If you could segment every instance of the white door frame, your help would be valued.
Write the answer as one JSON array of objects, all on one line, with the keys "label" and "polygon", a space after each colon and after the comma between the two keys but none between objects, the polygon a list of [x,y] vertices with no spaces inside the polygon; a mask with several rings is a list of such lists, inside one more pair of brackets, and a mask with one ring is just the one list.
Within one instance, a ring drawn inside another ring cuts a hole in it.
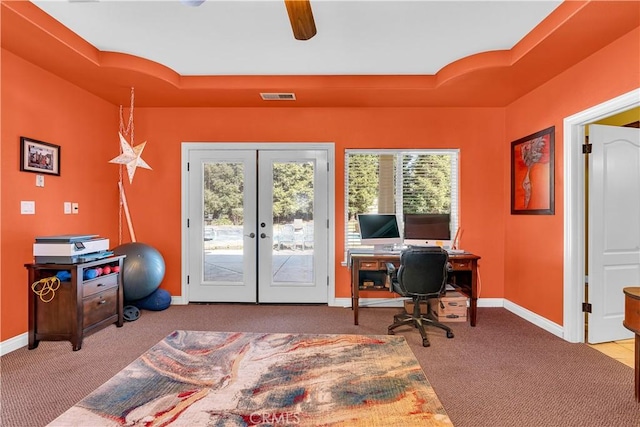
[{"label": "white door frame", "polygon": [[581,303],[585,301],[584,295],[585,257],[585,199],[584,195],[585,181],[585,163],[582,149],[585,133],[585,125],[628,110],[640,106],[640,87],[615,98],[565,118],[563,124],[564,136],[563,140],[564,210],[564,274],[563,287],[564,291],[563,326],[563,338],[567,341],[575,343],[585,342],[584,325],[584,314],[582,310]]},{"label": "white door frame", "polygon": [[187,278],[189,273],[188,254],[188,233],[186,229],[188,214],[188,151],[193,149],[204,150],[258,150],[262,149],[277,150],[327,150],[327,160],[329,171],[327,179],[328,193],[328,217],[329,221],[327,249],[327,273],[329,278],[327,299],[329,307],[336,305],[335,296],[335,143],[253,143],[249,142],[243,143],[235,143],[225,142],[221,143],[207,142],[182,142],[181,147],[181,163],[182,167],[181,182],[181,297],[172,297],[172,304],[189,304]]}]

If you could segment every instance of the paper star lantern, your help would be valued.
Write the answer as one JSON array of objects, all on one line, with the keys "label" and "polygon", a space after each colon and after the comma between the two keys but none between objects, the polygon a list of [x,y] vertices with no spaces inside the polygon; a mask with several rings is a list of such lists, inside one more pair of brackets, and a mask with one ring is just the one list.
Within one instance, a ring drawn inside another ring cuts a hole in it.
[{"label": "paper star lantern", "polygon": [[144,148],[146,144],[146,141],[136,146],[131,146],[126,140],[120,132],[119,134],[122,153],[108,162],[113,163],[126,165],[130,183],[132,183],[135,172],[137,167],[141,167],[147,169],[152,169],[141,157]]}]

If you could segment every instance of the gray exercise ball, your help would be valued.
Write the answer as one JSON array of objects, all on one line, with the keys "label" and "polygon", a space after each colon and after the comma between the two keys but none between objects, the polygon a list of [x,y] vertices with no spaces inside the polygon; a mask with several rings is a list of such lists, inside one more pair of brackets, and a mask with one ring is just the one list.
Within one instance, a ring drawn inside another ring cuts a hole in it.
[{"label": "gray exercise ball", "polygon": [[115,255],[126,255],[123,264],[122,278],[124,297],[124,301],[133,301],[147,297],[159,287],[164,277],[165,271],[165,262],[160,252],[151,246],[143,243],[135,242],[120,245],[113,250]]}]

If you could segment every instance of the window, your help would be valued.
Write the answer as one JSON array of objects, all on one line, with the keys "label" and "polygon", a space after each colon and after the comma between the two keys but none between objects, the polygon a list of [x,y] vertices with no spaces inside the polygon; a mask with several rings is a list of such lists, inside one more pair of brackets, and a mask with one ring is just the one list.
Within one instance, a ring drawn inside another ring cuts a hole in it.
[{"label": "window", "polygon": [[449,213],[451,217],[452,240],[458,228],[458,167],[459,149],[449,150],[346,150],[345,155],[345,254],[347,249],[361,247],[356,218],[358,213],[396,213],[400,222],[404,213]]}]

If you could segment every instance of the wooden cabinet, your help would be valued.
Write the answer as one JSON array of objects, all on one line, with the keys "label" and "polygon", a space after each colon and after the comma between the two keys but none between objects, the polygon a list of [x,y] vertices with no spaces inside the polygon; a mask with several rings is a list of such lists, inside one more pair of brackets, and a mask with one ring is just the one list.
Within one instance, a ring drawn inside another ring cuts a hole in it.
[{"label": "wooden cabinet", "polygon": [[[29,333],[28,349],[33,349],[37,347],[40,340],[58,341],[67,340],[71,342],[74,352],[81,349],[83,337],[106,326],[114,323],[119,327],[123,326],[123,290],[120,272],[113,272],[92,278],[85,278],[88,270],[116,266],[122,271],[124,255],[76,264],[24,264],[28,271]],[[60,281],[58,288],[51,293],[40,296],[32,289],[40,290],[47,284],[47,279],[55,276],[59,271],[69,271],[70,279]]]}]

